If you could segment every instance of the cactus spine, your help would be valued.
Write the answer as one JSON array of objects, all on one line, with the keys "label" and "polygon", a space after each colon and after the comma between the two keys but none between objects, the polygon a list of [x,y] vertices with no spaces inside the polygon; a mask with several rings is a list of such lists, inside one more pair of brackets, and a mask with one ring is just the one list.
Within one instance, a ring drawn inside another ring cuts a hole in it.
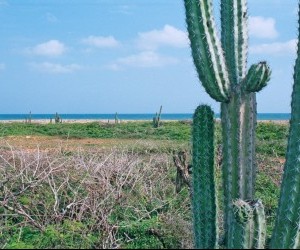
[{"label": "cactus spine", "polygon": [[[294,70],[294,82],[291,107],[292,108],[292,112],[290,124],[290,128],[284,173],[281,189],[280,197],[275,226],[272,237],[270,246],[274,249],[296,249],[300,248],[300,197],[299,192],[300,194],[300,47],[298,43],[297,59]],[[300,16],[299,19],[299,32],[300,34]]]},{"label": "cactus spine", "polygon": [[255,156],[256,99],[256,92],[260,91],[267,83],[270,77],[270,70],[268,66],[264,61],[251,66],[247,73],[247,0],[222,0],[221,5],[222,40],[218,39],[214,18],[212,14],[212,0],[184,0],[186,12],[186,19],[190,42],[191,44],[192,54],[199,78],[208,94],[217,101],[221,102],[221,110],[223,145],[223,168],[224,209],[225,239],[227,248],[234,248],[234,222],[233,201],[238,199],[247,200],[253,200],[254,196],[254,186],[256,173]]},{"label": "cactus spine", "polygon": [[217,244],[217,234],[218,236],[217,227],[215,182],[214,167],[214,114],[210,107],[204,105],[198,107],[194,113],[193,122],[193,162],[192,195],[192,201],[194,220],[193,226],[194,224],[195,247],[198,249],[214,249]]}]

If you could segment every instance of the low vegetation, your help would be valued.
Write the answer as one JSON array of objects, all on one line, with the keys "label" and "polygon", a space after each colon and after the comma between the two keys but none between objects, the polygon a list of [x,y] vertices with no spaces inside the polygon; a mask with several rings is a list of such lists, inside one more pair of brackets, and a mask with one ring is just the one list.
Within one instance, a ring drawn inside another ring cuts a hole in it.
[{"label": "low vegetation", "polygon": [[[0,124],[1,139],[0,144],[0,242],[1,248],[158,248],[193,248],[193,239],[191,223],[189,187],[185,186],[177,194],[175,190],[176,182],[176,168],[173,162],[173,154],[185,150],[190,158],[190,146],[191,126],[190,122],[163,122],[159,128],[153,128],[152,122],[130,122],[118,124],[101,124],[97,123],[77,124],[24,124],[20,123]],[[259,170],[256,196],[261,198],[266,208],[268,224],[272,228],[276,211],[287,140],[288,124],[259,123],[257,130],[257,154]],[[216,126],[216,148],[220,148],[221,140],[220,125]],[[88,145],[83,143],[87,139],[93,143]],[[216,158],[220,158],[220,151],[216,151]],[[217,163],[217,175],[221,174]],[[35,146],[30,142],[35,137]],[[48,144],[55,139],[56,144]],[[18,138],[23,141],[17,144]],[[107,147],[100,147],[103,143]]]},{"label": "low vegetation", "polygon": [[187,126],[188,122],[165,122],[164,125],[158,128],[154,128],[150,122],[131,122],[116,124],[92,122],[90,123],[76,123],[50,124],[42,124],[34,123],[30,124],[22,123],[0,123],[0,136],[6,137],[4,136],[27,135],[35,135],[58,136],[62,138],[113,138],[122,139],[126,138],[135,139],[148,139],[189,140],[190,132],[190,126]]}]

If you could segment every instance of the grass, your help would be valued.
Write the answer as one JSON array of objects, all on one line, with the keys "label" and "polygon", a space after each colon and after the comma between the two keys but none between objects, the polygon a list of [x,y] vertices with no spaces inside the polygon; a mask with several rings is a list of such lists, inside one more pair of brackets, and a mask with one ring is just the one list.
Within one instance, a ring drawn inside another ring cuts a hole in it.
[{"label": "grass", "polygon": [[[164,122],[161,127],[154,129],[151,122],[131,122],[118,124],[102,124],[98,123],[76,124],[24,124],[20,123],[0,124],[0,133],[2,137],[0,141],[0,202],[6,196],[11,207],[21,209],[40,226],[33,224],[28,217],[7,208],[0,207],[2,217],[0,221],[0,248],[7,248],[164,248],[192,248],[193,244],[191,226],[189,191],[185,186],[180,193],[175,194],[176,169],[172,161],[172,152],[180,150],[190,151],[191,124],[186,122]],[[276,211],[287,140],[288,124],[259,123],[257,129],[257,150],[258,172],[256,186],[256,197],[260,198],[265,206],[268,223],[268,235],[270,236]],[[216,125],[216,145],[221,143],[220,123]],[[9,181],[4,189],[2,184],[9,176]],[[70,209],[66,211],[67,204],[73,204]],[[22,193],[9,198],[14,193]],[[218,169],[218,179],[220,174]]]},{"label": "grass", "polygon": [[20,123],[0,124],[0,136],[24,136],[33,135],[54,136],[58,136],[64,138],[98,138],[137,139],[152,139],[165,140],[169,139],[174,140],[189,140],[190,132],[190,127],[186,124],[182,122],[165,122],[164,125],[158,128],[154,128],[151,122],[132,122],[117,124],[109,124],[93,122],[84,124],[78,123],[50,124],[30,124]]}]

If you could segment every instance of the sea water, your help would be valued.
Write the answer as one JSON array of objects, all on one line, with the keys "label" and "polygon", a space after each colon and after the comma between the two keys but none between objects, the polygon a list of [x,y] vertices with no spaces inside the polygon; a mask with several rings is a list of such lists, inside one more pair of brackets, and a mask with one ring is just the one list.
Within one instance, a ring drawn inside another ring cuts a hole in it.
[{"label": "sea water", "polygon": [[[58,114],[64,120],[96,120],[115,119],[115,114]],[[290,120],[290,113],[259,113],[257,117],[259,121],[260,120]],[[152,120],[155,114],[117,114],[118,119],[125,120]],[[193,115],[193,114],[189,113],[185,113],[173,114],[163,113],[161,116],[161,120],[191,120]],[[25,120],[29,118],[30,114],[0,114],[0,120]],[[31,114],[31,119],[34,120],[50,119],[54,119],[55,114]],[[220,118],[220,114],[216,114],[216,118]]]}]

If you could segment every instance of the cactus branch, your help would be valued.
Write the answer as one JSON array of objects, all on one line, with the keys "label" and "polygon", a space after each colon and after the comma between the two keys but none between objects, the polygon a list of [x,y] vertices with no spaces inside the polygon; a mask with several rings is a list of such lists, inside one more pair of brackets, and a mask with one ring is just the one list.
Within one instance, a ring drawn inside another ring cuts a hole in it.
[{"label": "cactus branch", "polygon": [[254,234],[253,233],[254,226],[253,215],[253,209],[250,204],[240,199],[233,202],[234,220],[233,230],[234,230],[233,236],[230,240],[231,244],[230,242],[229,248],[232,249],[250,249],[252,248],[253,238]]},{"label": "cactus branch", "polygon": [[265,248],[266,238],[266,230],[267,232],[266,223],[266,219],[265,214],[264,207],[261,201],[259,200],[253,204],[254,210],[254,236],[253,240],[254,240],[252,247],[252,248],[257,249],[263,249]]},{"label": "cactus branch", "polygon": [[266,237],[266,221],[265,216],[264,207],[260,200],[256,201],[248,201],[248,202],[238,199],[233,202],[234,219],[233,226],[233,236],[230,240],[229,249],[264,249],[265,245]]},{"label": "cactus branch", "polygon": [[230,75],[230,80],[233,85],[237,85],[246,75],[247,61],[248,40],[247,23],[247,9],[246,0],[221,0],[221,25],[222,45],[225,52],[225,56],[229,71]]},{"label": "cactus branch", "polygon": [[216,100],[222,102],[227,102],[229,99],[229,77],[223,51],[220,40],[217,36],[215,21],[212,14],[212,5],[211,0],[204,1],[190,0],[185,0],[186,18],[191,45],[193,58],[195,63],[199,78],[209,95]]},{"label": "cactus branch", "polygon": [[216,201],[215,186],[214,163],[214,114],[210,107],[206,106],[199,106],[195,112],[193,120],[193,155],[192,188],[192,199],[194,223],[195,247],[201,249],[211,249],[216,248],[217,242],[217,236]]},{"label": "cactus branch", "polygon": [[245,91],[250,92],[258,92],[264,88],[268,83],[270,79],[271,71],[269,67],[266,62],[260,62],[260,63],[252,65],[249,70],[246,77],[244,83],[243,81]]}]

